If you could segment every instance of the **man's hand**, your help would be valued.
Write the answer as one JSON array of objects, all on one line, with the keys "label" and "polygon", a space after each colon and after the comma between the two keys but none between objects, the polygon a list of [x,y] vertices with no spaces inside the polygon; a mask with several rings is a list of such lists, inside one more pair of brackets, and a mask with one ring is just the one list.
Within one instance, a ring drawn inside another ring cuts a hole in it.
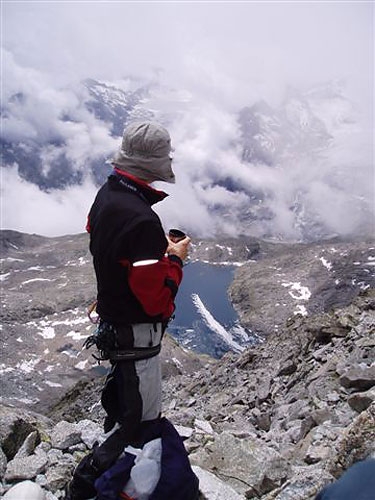
[{"label": "man's hand", "polygon": [[168,243],[167,254],[170,255],[174,255],[178,256],[183,262],[187,257],[188,253],[188,248],[190,244],[191,239],[188,237],[183,238],[185,239],[179,241],[179,242],[175,243],[169,239],[168,235],[167,237]]}]

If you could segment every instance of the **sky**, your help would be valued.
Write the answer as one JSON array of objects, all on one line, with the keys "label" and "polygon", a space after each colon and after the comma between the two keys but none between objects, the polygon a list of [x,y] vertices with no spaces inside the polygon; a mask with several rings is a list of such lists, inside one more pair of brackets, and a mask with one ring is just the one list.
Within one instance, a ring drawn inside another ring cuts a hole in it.
[{"label": "sky", "polygon": [[[19,90],[30,94],[30,105],[2,127],[2,133],[12,137],[30,137],[56,129],[67,138],[71,156],[79,168],[84,168],[84,159],[95,151],[110,153],[117,145],[108,130],[81,109],[72,90],[78,81],[90,77],[124,85],[130,74],[144,80],[156,79],[166,88],[178,90],[158,97],[153,104],[159,112],[177,112],[180,118],[171,124],[171,133],[176,153],[177,185],[169,190],[172,195],[160,212],[168,223],[182,224],[203,233],[212,225],[210,206],[219,199],[231,206],[245,206],[247,200],[216,187],[209,190],[204,182],[193,183],[199,176],[215,178],[212,168],[220,168],[244,182],[270,188],[274,193],[272,209],[277,213],[277,231],[294,236],[288,208],[293,186],[303,185],[308,171],[309,186],[306,195],[315,211],[320,209],[321,194],[331,197],[333,206],[319,215],[331,219],[332,230],[348,231],[358,223],[357,215],[345,224],[346,196],[353,188],[348,177],[355,162],[358,197],[371,197],[373,150],[372,135],[374,103],[374,6],[372,2],[299,2],[157,2],[1,1],[1,66],[2,78],[1,93],[4,101]],[[336,80],[343,82],[360,127],[344,138],[338,133],[330,158],[322,165],[310,165],[304,160],[283,173],[248,166],[245,174],[238,156],[228,148],[239,133],[234,114],[242,107],[263,99],[276,108],[280,106],[285,96],[285,90],[289,85],[306,91],[317,85]],[[50,235],[80,232],[82,218],[90,206],[96,187],[87,178],[81,188],[76,186],[61,192],[45,193],[21,180],[14,166],[2,174],[2,227]],[[57,120],[60,110],[73,108],[82,125],[68,130]],[[349,184],[348,189],[335,190],[324,180],[337,171],[344,172],[342,184]],[[173,197],[183,200],[190,211],[190,223]],[[20,192],[30,209],[21,214],[17,207]],[[213,167],[209,165],[211,158],[220,159]]]}]

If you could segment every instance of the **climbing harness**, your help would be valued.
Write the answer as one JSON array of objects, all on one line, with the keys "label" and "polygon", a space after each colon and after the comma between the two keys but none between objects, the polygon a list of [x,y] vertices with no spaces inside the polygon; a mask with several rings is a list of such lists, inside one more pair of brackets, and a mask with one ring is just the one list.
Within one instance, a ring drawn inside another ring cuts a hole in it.
[{"label": "climbing harness", "polygon": [[98,362],[100,365],[100,361],[109,360],[112,362],[125,361],[136,361],[150,358],[159,354],[161,349],[161,343],[155,346],[147,347],[132,347],[134,348],[124,350],[119,348],[116,329],[113,325],[101,320],[100,321],[93,335],[89,336],[85,341],[83,345],[84,348],[88,349],[95,345],[99,352],[99,356],[93,354],[93,356]]}]

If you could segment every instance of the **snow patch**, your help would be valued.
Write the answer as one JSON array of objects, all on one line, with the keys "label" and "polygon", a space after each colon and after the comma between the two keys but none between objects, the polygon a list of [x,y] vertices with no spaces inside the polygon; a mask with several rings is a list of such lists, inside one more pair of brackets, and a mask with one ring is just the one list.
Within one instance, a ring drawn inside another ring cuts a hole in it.
[{"label": "snow patch", "polygon": [[62,387],[62,385],[61,384],[46,380],[47,381],[44,381],[46,385],[48,385],[50,387]]},{"label": "snow patch", "polygon": [[293,314],[295,315],[299,315],[306,316],[308,315],[306,308],[304,305],[298,305],[297,304],[296,309]]},{"label": "snow patch", "polygon": [[[306,301],[310,299],[311,295],[311,293],[308,287],[302,286],[300,282],[292,282],[290,283],[282,283],[282,286],[291,288],[291,291],[289,291],[289,295],[293,298],[297,300],[304,300]],[[294,291],[298,293],[296,295]]]},{"label": "snow patch", "polygon": [[56,337],[54,328],[49,326],[49,327],[44,328],[42,331],[37,332],[38,334],[39,335],[45,339],[52,339]]},{"label": "snow patch", "polygon": [[7,366],[3,363],[1,363],[0,366],[0,374],[8,373],[14,371],[14,369],[13,367],[9,367]]},{"label": "snow patch", "polygon": [[1,258],[0,260],[0,263],[7,262],[24,262],[24,260],[22,259],[20,259],[9,257],[5,258]]},{"label": "snow patch", "polygon": [[[192,262],[202,262],[202,263],[211,265],[216,266],[229,266],[240,267],[244,265],[246,263],[244,262],[238,262],[226,261],[214,262],[207,260],[202,260],[200,259]],[[249,261],[247,262],[252,262],[250,261]]]},{"label": "snow patch", "polygon": [[35,366],[40,362],[40,358],[37,358],[32,360],[26,361],[22,361],[19,363],[17,363],[15,368],[25,373],[30,373],[33,371],[34,371]]},{"label": "snow patch", "polygon": [[329,270],[333,269],[332,268],[332,264],[329,262],[323,257],[322,256],[319,260],[322,262],[323,266],[327,268]]},{"label": "snow patch", "polygon": [[84,340],[90,335],[84,335],[79,332],[73,331],[71,331],[66,334],[67,337],[71,337],[74,340]]},{"label": "snow patch", "polygon": [[88,360],[83,360],[85,361],[82,361],[78,363],[74,366],[76,369],[83,370],[85,369],[88,362]]},{"label": "snow patch", "polygon": [[21,286],[34,282],[47,281],[51,282],[55,281],[55,279],[41,278],[35,278],[33,279],[27,280],[23,282],[22,282]]},{"label": "snow patch", "polygon": [[192,294],[192,298],[193,302],[209,329],[215,333],[229,346],[235,351],[242,352],[245,348],[239,344],[234,340],[232,336],[212,315],[206,308],[200,298],[197,294]]},{"label": "snow patch", "polygon": [[183,370],[183,366],[181,362],[176,358],[173,357],[172,360],[177,368],[182,371]]}]

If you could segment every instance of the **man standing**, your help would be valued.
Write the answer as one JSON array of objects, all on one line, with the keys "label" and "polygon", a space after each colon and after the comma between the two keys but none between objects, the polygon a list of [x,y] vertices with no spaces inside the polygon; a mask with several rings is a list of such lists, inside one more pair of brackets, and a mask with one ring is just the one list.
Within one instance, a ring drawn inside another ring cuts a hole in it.
[{"label": "man standing", "polygon": [[107,414],[104,429],[108,433],[117,423],[117,430],[100,446],[95,449],[90,460],[78,468],[72,483],[71,498],[82,498],[77,491],[81,489],[83,479],[89,482],[114,462],[127,444],[136,445],[141,425],[159,418],[161,411],[161,372],[159,355],[161,340],[167,324],[175,309],[174,300],[182,278],[183,261],[187,256],[190,241],[188,237],[175,244],[166,237],[159,218],[151,206],[168,196],[150,186],[153,181],[176,182],[171,166],[171,143],[168,131],[155,122],[133,123],[125,129],[120,150],[113,160],[113,171],[99,191],[89,213],[87,227],[90,237],[90,245],[97,281],[97,310],[100,320],[97,335],[92,339],[105,359],[110,359],[112,368],[102,393],[102,404]]}]

